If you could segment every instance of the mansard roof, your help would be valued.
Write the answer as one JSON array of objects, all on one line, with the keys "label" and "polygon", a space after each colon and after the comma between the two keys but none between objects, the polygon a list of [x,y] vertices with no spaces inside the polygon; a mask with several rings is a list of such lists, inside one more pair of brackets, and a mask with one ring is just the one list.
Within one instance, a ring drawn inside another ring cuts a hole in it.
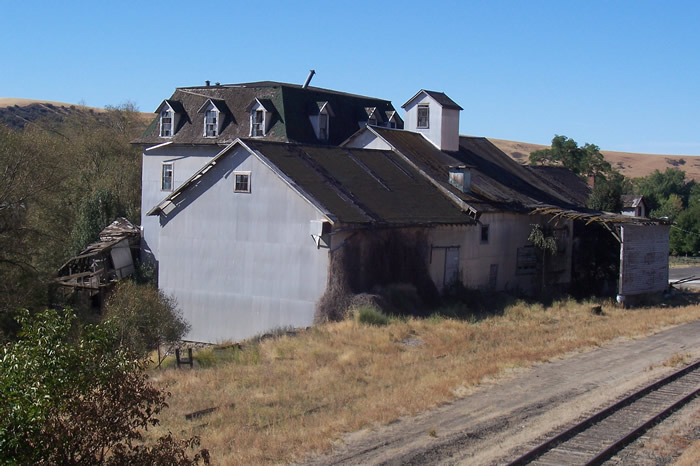
[{"label": "mansard roof", "polygon": [[[381,113],[395,110],[390,101],[314,87],[306,87],[285,83],[264,81],[251,83],[186,87],[178,88],[167,102],[181,109],[181,120],[178,129],[170,139],[173,144],[192,144],[225,145],[240,137],[248,137],[250,130],[249,105],[257,99],[273,114],[264,140],[301,143],[319,143],[309,117],[309,109],[321,102],[333,109],[329,126],[329,144],[338,144],[360,129],[360,123],[367,120],[365,107],[375,107]],[[197,111],[209,100],[222,103],[228,110],[218,137],[205,139],[201,131],[204,116]],[[159,137],[159,116],[155,117],[142,136],[132,142],[137,144],[152,145],[163,143],[163,139]]]}]

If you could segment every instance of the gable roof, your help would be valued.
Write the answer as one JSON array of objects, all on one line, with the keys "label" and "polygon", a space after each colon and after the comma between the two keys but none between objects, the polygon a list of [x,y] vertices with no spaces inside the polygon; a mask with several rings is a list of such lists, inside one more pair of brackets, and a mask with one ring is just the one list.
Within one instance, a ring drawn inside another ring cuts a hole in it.
[{"label": "gable roof", "polygon": [[428,181],[392,150],[352,149],[329,146],[293,144],[250,139],[236,141],[228,146],[199,171],[151,210],[147,215],[157,215],[163,212],[169,202],[178,203],[177,198],[185,193],[190,186],[208,173],[211,166],[230,153],[234,147],[241,146],[260,159],[277,173],[299,193],[333,221],[350,224],[385,225],[468,224],[475,223],[444,196]]},{"label": "gable roof", "polygon": [[639,206],[643,201],[643,195],[626,194],[621,196],[621,200],[624,208],[629,209],[633,209]]},{"label": "gable roof", "polygon": [[[446,153],[439,150],[421,134],[403,130],[394,130],[382,128],[367,128],[385,141],[412,162],[419,169],[445,190],[471,208],[475,214],[503,211],[528,212],[535,208],[548,205],[572,209],[583,208],[575,196],[561,195],[558,186],[545,182],[542,178],[514,161],[485,138],[460,136],[460,151]],[[465,165],[471,168],[471,192],[464,193],[448,183],[449,167]]]},{"label": "gable roof", "polygon": [[[187,144],[226,145],[238,138],[248,137],[250,133],[250,105],[257,99],[272,114],[264,140],[304,143],[319,143],[308,114],[318,114],[317,102],[321,102],[333,109],[329,126],[329,144],[338,144],[360,129],[359,123],[367,119],[365,107],[376,107],[379,112],[395,111],[390,101],[313,87],[304,88],[293,84],[266,81],[262,82],[177,88],[167,103],[178,106],[181,117],[177,131],[169,139],[175,144]],[[204,116],[197,111],[209,100],[223,102],[227,111],[219,134],[216,138],[204,137],[201,130]],[[159,135],[159,116],[156,116],[142,136],[132,142],[136,144],[153,145],[164,141]],[[309,111],[315,107],[315,112]]]},{"label": "gable roof", "polygon": [[401,108],[404,108],[414,100],[421,94],[425,94],[429,96],[435,100],[439,104],[443,107],[450,109],[463,110],[463,108],[456,103],[443,92],[433,91],[422,89],[417,93],[404,104]]}]

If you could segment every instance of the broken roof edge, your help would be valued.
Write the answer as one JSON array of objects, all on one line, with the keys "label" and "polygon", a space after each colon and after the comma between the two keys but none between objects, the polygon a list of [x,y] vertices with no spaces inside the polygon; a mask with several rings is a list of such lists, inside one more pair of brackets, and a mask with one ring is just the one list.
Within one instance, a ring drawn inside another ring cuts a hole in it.
[{"label": "broken roof edge", "polygon": [[173,203],[174,199],[185,191],[197,180],[206,174],[218,161],[232,150],[235,146],[241,146],[252,155],[256,157],[294,191],[317,210],[332,224],[338,221],[337,217],[326,208],[317,200],[299,186],[287,176],[258,150],[252,148],[240,138],[236,138],[235,140],[226,146],[210,160],[177,188],[152,208],[145,216],[151,216],[160,215],[168,205]]},{"label": "broken roof edge", "polygon": [[673,222],[660,219],[653,219],[641,217],[633,217],[609,212],[584,209],[579,210],[565,209],[554,206],[541,206],[533,209],[529,215],[551,215],[553,220],[560,218],[585,221],[586,225],[592,223],[630,225],[671,225]]}]

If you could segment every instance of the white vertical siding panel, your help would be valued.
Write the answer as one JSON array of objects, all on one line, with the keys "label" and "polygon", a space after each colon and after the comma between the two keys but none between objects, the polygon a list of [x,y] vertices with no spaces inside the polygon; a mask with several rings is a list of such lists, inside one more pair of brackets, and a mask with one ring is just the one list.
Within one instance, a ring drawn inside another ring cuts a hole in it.
[{"label": "white vertical siding panel", "polygon": [[[292,190],[263,163],[241,148],[223,159],[202,179],[202,184],[181,195],[189,205],[174,210],[160,230],[160,263],[159,286],[166,292],[174,295],[192,327],[187,339],[209,342],[244,339],[279,327],[302,327],[311,325],[316,302],[325,289],[327,277],[328,249],[318,249],[309,234],[309,221],[323,218],[317,210]],[[233,170],[251,171],[251,193],[233,193]]]}]

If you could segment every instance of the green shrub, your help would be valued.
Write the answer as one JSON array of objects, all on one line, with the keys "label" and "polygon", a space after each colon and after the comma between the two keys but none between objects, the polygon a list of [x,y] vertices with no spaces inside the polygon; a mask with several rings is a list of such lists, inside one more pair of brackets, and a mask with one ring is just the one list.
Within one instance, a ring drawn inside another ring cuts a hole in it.
[{"label": "green shrub", "polygon": [[187,451],[199,445],[199,439],[175,440],[168,433],[151,444],[144,444],[142,431],[159,423],[155,416],[166,406],[164,394],[150,383],[145,372],[145,361],[130,350],[119,345],[118,331],[112,320],[96,326],[85,326],[78,335],[74,313],[48,311],[32,316],[26,310],[18,318],[22,328],[17,341],[5,344],[0,353],[0,390],[4,401],[0,406],[0,456],[5,464],[196,464],[209,462],[209,454],[204,449],[190,458]]},{"label": "green shrub", "polygon": [[355,318],[357,322],[369,325],[378,326],[385,326],[390,322],[390,318],[374,307],[364,306],[359,308],[355,312]]},{"label": "green shrub", "polygon": [[121,344],[141,354],[145,354],[156,349],[162,344],[178,342],[189,330],[190,326],[184,319],[177,307],[175,300],[154,287],[146,285],[139,285],[130,280],[124,280],[117,285],[113,293],[107,301],[105,308],[105,319],[114,319],[119,329],[119,336]]}]

